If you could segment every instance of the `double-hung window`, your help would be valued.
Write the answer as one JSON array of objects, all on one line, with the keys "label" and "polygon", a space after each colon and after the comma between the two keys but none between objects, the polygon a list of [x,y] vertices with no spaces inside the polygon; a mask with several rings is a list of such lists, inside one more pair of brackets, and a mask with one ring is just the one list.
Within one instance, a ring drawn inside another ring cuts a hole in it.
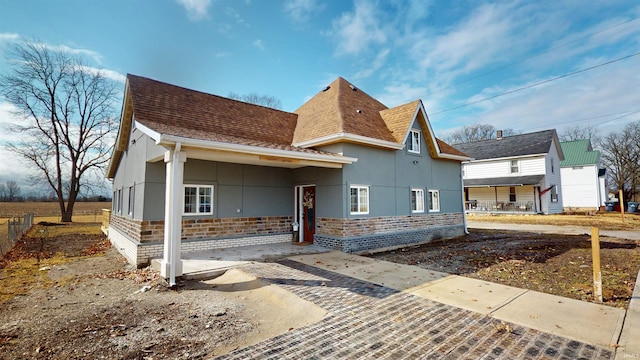
[{"label": "double-hung window", "polygon": [[213,213],[213,185],[184,185],[184,215],[204,215]]},{"label": "double-hung window", "polygon": [[424,190],[422,189],[412,189],[411,192],[411,209],[413,213],[423,213],[424,211]]},{"label": "double-hung window", "polygon": [[429,190],[429,198],[428,196],[429,204],[429,211],[432,212],[438,212],[440,211],[440,207],[439,190]]},{"label": "double-hung window", "polygon": [[519,173],[519,161],[517,160],[511,160],[510,163],[510,173]]},{"label": "double-hung window", "polygon": [[353,185],[350,188],[350,214],[369,214],[369,186]]},{"label": "double-hung window", "polygon": [[421,150],[420,148],[421,144],[420,137],[420,132],[416,130],[411,130],[409,135],[408,144],[408,152],[412,153],[416,153],[419,154]]}]

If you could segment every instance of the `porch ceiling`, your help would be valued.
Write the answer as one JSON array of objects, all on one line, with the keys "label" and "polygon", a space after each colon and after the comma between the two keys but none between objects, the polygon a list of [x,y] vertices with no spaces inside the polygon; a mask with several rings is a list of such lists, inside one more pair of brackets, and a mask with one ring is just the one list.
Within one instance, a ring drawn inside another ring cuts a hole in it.
[{"label": "porch ceiling", "polygon": [[528,175],[530,176],[507,177],[486,178],[476,179],[464,179],[464,187],[481,187],[504,186],[512,186],[535,185],[539,185],[541,181],[544,177],[544,175]]}]

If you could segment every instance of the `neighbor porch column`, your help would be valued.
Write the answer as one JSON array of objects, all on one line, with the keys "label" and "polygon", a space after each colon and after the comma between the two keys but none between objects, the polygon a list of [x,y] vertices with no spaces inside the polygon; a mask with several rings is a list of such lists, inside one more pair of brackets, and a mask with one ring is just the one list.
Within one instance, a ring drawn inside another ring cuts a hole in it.
[{"label": "neighbor porch column", "polygon": [[169,286],[175,286],[175,278],[182,275],[181,246],[182,214],[182,203],[184,194],[183,187],[184,162],[186,161],[186,153],[180,151],[180,143],[178,143],[174,150],[165,151],[164,159],[166,166],[165,209],[164,236],[164,249],[160,272],[162,277],[169,280]]}]

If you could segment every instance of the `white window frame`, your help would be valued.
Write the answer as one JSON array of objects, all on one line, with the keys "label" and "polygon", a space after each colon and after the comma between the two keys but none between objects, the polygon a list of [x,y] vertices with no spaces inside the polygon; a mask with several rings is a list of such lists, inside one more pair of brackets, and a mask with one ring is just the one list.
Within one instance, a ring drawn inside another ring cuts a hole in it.
[{"label": "white window frame", "polygon": [[430,189],[429,191],[428,189],[429,199],[429,212],[440,212],[440,201],[439,190]]},{"label": "white window frame", "polygon": [[[366,185],[351,185],[349,195],[349,210],[351,215],[364,215],[369,214],[370,208],[369,206],[370,202],[370,187]],[[352,199],[351,194],[354,189],[357,190],[357,194],[356,198],[357,204],[357,211],[352,211]],[[364,204],[361,203],[361,191],[366,191],[366,196]],[[362,204],[366,207],[366,211],[362,211]]]},{"label": "white window frame", "polygon": [[420,131],[416,130],[411,130],[409,136],[408,140],[407,149],[409,153],[419,154],[421,151],[421,142]]},{"label": "white window frame", "polygon": [[118,189],[117,192],[117,212],[118,214],[122,214],[122,204],[123,200],[122,193],[122,189]]},{"label": "white window frame", "polygon": [[[411,191],[411,196],[410,200],[411,204],[411,209],[412,213],[424,213],[425,209],[425,204],[424,189],[420,188],[412,188]],[[415,198],[415,203],[414,201]]]},{"label": "white window frame", "polygon": [[[510,174],[515,174],[520,173],[520,161],[518,160],[510,160]],[[514,164],[515,162],[515,167],[516,171],[514,171]]]},{"label": "white window frame", "polygon": [[[208,215],[213,215],[214,207],[214,186],[212,185],[186,184],[183,187],[182,199],[183,199],[182,209],[183,215],[187,216]],[[196,188],[196,197],[195,212],[185,212],[186,198],[185,200],[187,188]],[[204,189],[206,188],[210,189],[210,211],[206,212],[200,211],[201,204],[200,193],[200,189]]]},{"label": "white window frame", "polygon": [[129,186],[128,201],[128,215],[129,215],[133,216],[135,200],[135,186],[131,186],[130,188]]}]

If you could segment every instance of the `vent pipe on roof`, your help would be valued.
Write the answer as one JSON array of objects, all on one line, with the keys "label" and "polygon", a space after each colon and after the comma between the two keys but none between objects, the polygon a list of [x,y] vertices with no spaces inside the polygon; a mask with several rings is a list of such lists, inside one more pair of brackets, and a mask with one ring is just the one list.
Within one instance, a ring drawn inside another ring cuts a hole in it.
[{"label": "vent pipe on roof", "polygon": [[501,140],[503,136],[503,131],[501,130],[497,130],[497,140]]},{"label": "vent pipe on roof", "polygon": [[322,91],[324,92],[330,89],[330,86],[326,86]]},{"label": "vent pipe on roof", "polygon": [[357,91],[357,89],[354,85],[350,84],[349,83],[349,87],[354,91]]}]

